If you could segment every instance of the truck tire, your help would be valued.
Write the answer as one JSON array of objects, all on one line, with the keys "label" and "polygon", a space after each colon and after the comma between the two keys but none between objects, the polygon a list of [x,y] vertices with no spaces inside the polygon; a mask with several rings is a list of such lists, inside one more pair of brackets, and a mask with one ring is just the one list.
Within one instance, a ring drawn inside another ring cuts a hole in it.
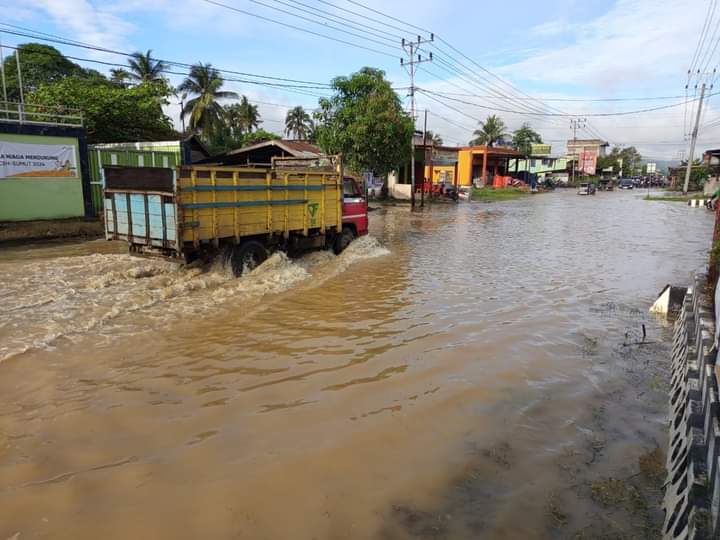
[{"label": "truck tire", "polygon": [[334,253],[338,255],[344,251],[354,238],[354,234],[352,230],[348,227],[344,227],[341,233],[336,236],[333,248]]},{"label": "truck tire", "polygon": [[267,259],[268,253],[266,249],[260,242],[254,241],[248,241],[232,248],[229,259],[234,277],[240,277],[245,270],[250,271],[254,269]]}]

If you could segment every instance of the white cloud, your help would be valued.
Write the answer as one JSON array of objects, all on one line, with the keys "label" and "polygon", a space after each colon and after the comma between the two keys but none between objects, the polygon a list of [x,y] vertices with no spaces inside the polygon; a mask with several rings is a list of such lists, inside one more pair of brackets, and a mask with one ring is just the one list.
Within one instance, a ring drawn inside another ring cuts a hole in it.
[{"label": "white cloud", "polygon": [[577,38],[573,44],[544,50],[531,55],[522,61],[504,67],[502,73],[515,75],[529,81],[548,83],[581,85],[602,91],[611,91],[631,81],[654,81],[669,75],[676,75],[679,80],[690,61],[705,12],[692,0],[678,0],[671,2],[658,2],[654,0],[619,0],[612,9],[600,17],[575,27]]},{"label": "white cloud", "polygon": [[572,31],[573,27],[574,26],[563,19],[557,19],[559,20],[549,21],[535,26],[530,29],[530,34],[537,36],[541,36],[548,37],[563,34]]},{"label": "white cloud", "polygon": [[[62,29],[64,35],[76,40],[107,48],[123,48],[127,46],[127,37],[134,29],[133,25],[121,18],[116,16],[107,10],[96,7],[89,0],[27,0],[30,7],[46,11],[50,15],[57,28]],[[106,58],[105,54],[94,51],[87,51],[90,56]],[[116,56],[111,57],[117,61]],[[47,29],[37,28],[42,31]]]},{"label": "white cloud", "polygon": [[[602,97],[680,95],[684,93],[685,77],[705,15],[693,0],[659,3],[652,0],[619,0],[610,10],[595,19],[566,28],[563,21],[552,21],[535,26],[524,45],[536,48],[521,60],[493,69],[511,80],[516,88],[535,88],[529,94],[539,98],[577,98],[589,95]],[[670,159],[678,157],[680,151],[687,149],[683,133],[690,129],[691,118],[685,119],[685,106],[627,116],[607,117],[588,116],[591,132],[585,130],[577,136],[587,138],[599,134],[613,144],[634,145],[648,157]],[[498,113],[512,131],[527,121],[553,144],[553,153],[564,153],[566,140],[572,136],[568,117],[542,118],[481,108],[444,98],[444,102],[455,110],[423,97],[420,104],[452,121],[448,122],[435,116],[431,128],[453,143],[467,141],[472,131],[453,124],[471,127],[489,114]],[[444,81],[422,82],[421,87],[442,92],[478,94],[455,98],[499,109],[520,110],[527,101],[513,101],[488,98],[491,92],[483,82],[457,78]],[[648,108],[682,102],[681,98],[662,101],[594,102],[584,101],[552,101],[548,104],[569,114],[583,115]],[[701,133],[699,149],[718,144],[712,141],[720,132],[718,126]],[[707,121],[720,117],[720,113],[711,102],[704,116]],[[572,37],[572,43],[558,46],[555,36]],[[509,90],[496,81],[491,81],[496,89]],[[720,59],[716,57],[709,66]]]}]

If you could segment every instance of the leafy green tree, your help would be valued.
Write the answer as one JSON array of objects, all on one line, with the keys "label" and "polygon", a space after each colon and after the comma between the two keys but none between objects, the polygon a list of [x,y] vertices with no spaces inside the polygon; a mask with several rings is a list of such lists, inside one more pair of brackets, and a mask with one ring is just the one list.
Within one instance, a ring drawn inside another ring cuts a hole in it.
[{"label": "leafy green tree", "polygon": [[162,106],[165,102],[163,96],[158,95],[158,88],[151,84],[142,84],[129,88],[120,87],[106,80],[90,79],[83,77],[66,77],[56,82],[43,84],[28,96],[28,102],[52,108],[65,108],[78,109],[82,112],[90,143],[165,140],[178,138],[179,134],[173,129],[171,121],[162,111]]},{"label": "leafy green tree", "polygon": [[334,93],[330,99],[320,99],[319,109],[315,114],[318,143],[326,153],[343,153],[350,168],[359,171],[371,171],[378,175],[384,175],[409,161],[411,153],[411,142],[414,130],[413,121],[403,109],[401,101],[386,79],[383,71],[373,68],[366,67],[348,77],[337,77],[332,82]]},{"label": "leafy green tree", "polygon": [[267,131],[263,129],[258,129],[258,130],[245,134],[242,139],[242,146],[248,146],[262,142],[270,140],[275,140],[283,138],[279,134],[272,132]]},{"label": "leafy green tree", "polygon": [[[688,191],[690,192],[701,191],[710,174],[709,168],[700,160],[696,158],[693,162],[690,175]],[[682,166],[680,170],[680,176],[677,188],[681,190],[684,188],[685,173],[687,166],[687,160],[682,162]]]},{"label": "leafy green tree", "polygon": [[295,139],[308,139],[310,134],[313,129],[313,124],[310,115],[306,112],[302,106],[296,106],[288,111],[285,120],[285,133]]},{"label": "leafy green tree", "polygon": [[533,130],[528,123],[524,123],[521,128],[520,128],[514,132],[512,140],[514,148],[523,154],[527,159],[532,153],[532,144],[540,144],[543,142],[540,134]]},{"label": "leafy green tree", "polygon": [[475,138],[471,141],[471,145],[486,145],[492,147],[497,142],[502,139],[507,135],[506,130],[506,126],[501,118],[491,114],[484,122],[479,122],[480,129],[474,131]]},{"label": "leafy green tree", "polygon": [[136,52],[132,53],[127,62],[128,66],[127,74],[129,79],[139,82],[153,83],[160,82],[163,78],[163,74],[167,69],[167,65],[163,62],[152,58],[152,50],[148,49],[146,53]]},{"label": "leafy green tree", "polygon": [[641,155],[634,146],[623,148],[615,146],[610,153],[605,156],[598,157],[597,166],[598,171],[611,167],[613,168],[613,174],[620,174],[621,172],[625,175],[631,175],[635,173],[636,169],[641,165],[642,159]]},{"label": "leafy green tree", "polygon": [[239,98],[235,92],[221,90],[224,81],[219,72],[209,64],[198,63],[192,66],[188,77],[179,85],[177,90],[196,96],[186,102],[181,113],[182,117],[189,116],[189,129],[203,135],[207,140],[211,140],[222,130],[225,120],[225,111],[217,100],[224,99]]},{"label": "leafy green tree", "polygon": [[19,45],[16,51],[4,59],[3,65],[5,74],[7,91],[9,101],[20,101],[20,96],[16,57],[19,53],[21,68],[21,75],[24,94],[30,94],[42,84],[55,82],[67,77],[81,77],[90,75],[94,78],[101,74],[93,70],[86,70],[68,59],[54,47],[38,43],[27,43]]}]

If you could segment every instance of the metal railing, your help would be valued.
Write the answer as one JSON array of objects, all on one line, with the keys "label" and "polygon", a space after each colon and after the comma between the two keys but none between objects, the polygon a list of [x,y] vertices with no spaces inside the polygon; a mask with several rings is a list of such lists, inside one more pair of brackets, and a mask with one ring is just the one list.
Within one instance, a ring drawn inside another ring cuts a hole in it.
[{"label": "metal railing", "polygon": [[55,125],[71,127],[83,127],[83,118],[79,109],[14,102],[4,101],[0,101],[0,122],[8,122],[24,124],[43,125]]}]

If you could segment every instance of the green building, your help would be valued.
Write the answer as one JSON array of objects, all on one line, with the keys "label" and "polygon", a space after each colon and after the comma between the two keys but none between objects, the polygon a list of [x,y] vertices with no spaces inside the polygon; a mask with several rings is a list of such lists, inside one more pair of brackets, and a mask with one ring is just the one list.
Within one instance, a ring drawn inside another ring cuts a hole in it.
[{"label": "green building", "polygon": [[512,173],[518,173],[527,172],[541,176],[551,176],[556,173],[563,173],[567,171],[568,164],[568,160],[565,156],[561,157],[552,157],[551,154],[552,149],[550,144],[532,144],[530,158],[521,158],[509,164],[509,171]]},{"label": "green building", "polygon": [[25,221],[84,217],[93,215],[88,171],[86,134],[80,114],[57,114],[43,110],[34,110],[15,104],[4,104],[0,109],[0,221]]}]

